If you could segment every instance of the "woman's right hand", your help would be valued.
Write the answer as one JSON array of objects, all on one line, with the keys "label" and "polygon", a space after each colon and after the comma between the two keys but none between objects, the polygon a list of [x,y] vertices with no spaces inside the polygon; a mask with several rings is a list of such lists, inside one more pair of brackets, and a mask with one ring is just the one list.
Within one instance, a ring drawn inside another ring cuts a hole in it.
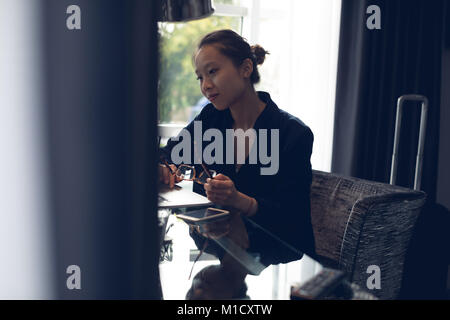
[{"label": "woman's right hand", "polygon": [[159,181],[169,186],[170,189],[172,189],[176,183],[180,182],[182,180],[181,178],[176,176],[175,173],[177,169],[177,168],[174,164],[169,165],[172,170],[172,174],[169,169],[166,165],[162,164],[159,164],[158,173],[159,177]]}]

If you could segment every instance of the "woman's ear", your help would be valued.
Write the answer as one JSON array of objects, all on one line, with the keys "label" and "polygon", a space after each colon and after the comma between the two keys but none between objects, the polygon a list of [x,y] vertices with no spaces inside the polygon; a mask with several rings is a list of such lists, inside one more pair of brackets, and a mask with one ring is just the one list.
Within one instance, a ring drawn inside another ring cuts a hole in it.
[{"label": "woman's ear", "polygon": [[250,78],[251,75],[253,71],[253,63],[251,59],[250,58],[246,58],[242,63],[240,67],[241,73],[241,75],[245,78]]}]

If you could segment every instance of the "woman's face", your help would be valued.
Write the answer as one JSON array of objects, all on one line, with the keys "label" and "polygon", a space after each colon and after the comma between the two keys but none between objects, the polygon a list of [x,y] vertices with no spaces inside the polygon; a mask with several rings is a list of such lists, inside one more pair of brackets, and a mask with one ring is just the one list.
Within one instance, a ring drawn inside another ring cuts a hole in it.
[{"label": "woman's face", "polygon": [[249,75],[248,68],[241,67],[237,68],[229,58],[225,56],[213,45],[206,45],[199,49],[195,57],[195,61],[196,73],[198,77],[202,94],[219,110],[224,110],[234,105],[244,93],[249,83]]}]

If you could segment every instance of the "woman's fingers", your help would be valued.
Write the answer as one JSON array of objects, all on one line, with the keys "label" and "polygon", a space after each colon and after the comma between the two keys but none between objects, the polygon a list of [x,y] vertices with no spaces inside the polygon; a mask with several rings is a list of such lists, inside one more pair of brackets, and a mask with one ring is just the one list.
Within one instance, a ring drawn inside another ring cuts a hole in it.
[{"label": "woman's fingers", "polygon": [[227,198],[226,195],[222,194],[223,193],[210,192],[206,192],[207,197],[210,201],[215,202],[219,201],[223,201]]},{"label": "woman's fingers", "polygon": [[171,164],[170,167],[172,171],[173,175],[173,176],[177,177],[176,176],[177,167],[173,164]]},{"label": "woman's fingers", "polygon": [[227,189],[232,187],[233,185],[233,184],[232,180],[216,180],[216,178],[212,179],[209,178],[208,177],[206,185],[207,184],[211,187],[217,189]]},{"label": "woman's fingers", "polygon": [[181,177],[177,177],[175,174],[177,167],[174,165],[170,165],[170,167],[173,173],[171,173],[171,172],[167,166],[160,164],[159,169],[159,181],[160,181],[172,188],[174,187],[174,184],[179,182],[183,179]]},{"label": "woman's fingers", "polygon": [[214,192],[213,190],[213,186],[211,184],[207,183],[205,183],[204,186],[205,191],[208,192]]},{"label": "woman's fingers", "polygon": [[170,188],[173,188],[175,183],[178,182],[176,178],[176,175],[175,175],[177,168],[175,165],[171,164],[170,166],[171,170],[171,173],[169,169],[170,183]]},{"label": "woman's fingers", "polygon": [[161,167],[161,163],[158,168],[158,176],[159,182],[163,182],[164,180],[164,169],[162,165]]},{"label": "woman's fingers", "polygon": [[205,191],[215,192],[219,193],[218,192],[230,191],[233,190],[233,186],[232,182],[229,184],[222,184],[218,185],[213,183],[214,181],[211,180],[211,181],[204,184],[204,187]]},{"label": "woman's fingers", "polygon": [[170,182],[170,176],[169,178],[170,173],[167,167],[164,167],[164,182],[167,186]]},{"label": "woman's fingers", "polygon": [[233,199],[233,191],[235,191],[231,188],[225,189],[219,189],[211,188],[213,187],[205,185],[205,190],[207,198],[214,203],[222,205],[233,205],[234,200]]},{"label": "woman's fingers", "polygon": [[176,181],[175,180],[175,172],[176,171],[172,170],[173,173],[169,172],[169,176],[170,186],[171,190],[173,188]]},{"label": "woman's fingers", "polygon": [[222,180],[227,181],[225,180],[230,180],[230,178],[225,175],[224,175],[220,173],[213,178],[217,180]]},{"label": "woman's fingers", "polygon": [[[175,182],[177,183],[182,181],[183,179],[183,177],[181,176],[179,176],[175,174],[174,173],[175,177]],[[176,168],[172,171],[175,173],[176,173],[177,168],[174,166]]]},{"label": "woman's fingers", "polygon": [[163,182],[164,184],[168,184],[169,180],[168,180],[169,178],[167,172],[167,168],[165,167],[164,166],[162,170]]}]

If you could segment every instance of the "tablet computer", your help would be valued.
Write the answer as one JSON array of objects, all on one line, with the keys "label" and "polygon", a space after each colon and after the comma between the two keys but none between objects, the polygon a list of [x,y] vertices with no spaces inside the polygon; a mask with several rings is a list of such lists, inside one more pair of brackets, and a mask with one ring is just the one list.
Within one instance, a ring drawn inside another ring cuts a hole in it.
[{"label": "tablet computer", "polygon": [[184,221],[189,224],[202,224],[220,220],[225,219],[231,215],[229,211],[221,209],[209,207],[209,208],[202,209],[198,210],[190,211],[180,214],[176,214],[176,216]]}]

